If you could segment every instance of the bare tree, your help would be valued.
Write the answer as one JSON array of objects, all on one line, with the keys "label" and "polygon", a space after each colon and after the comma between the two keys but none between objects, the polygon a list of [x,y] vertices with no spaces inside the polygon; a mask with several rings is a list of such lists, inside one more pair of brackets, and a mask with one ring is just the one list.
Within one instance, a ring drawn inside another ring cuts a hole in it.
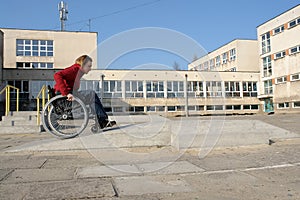
[{"label": "bare tree", "polygon": [[198,56],[195,54],[194,53],[193,62],[197,60],[198,60]]},{"label": "bare tree", "polygon": [[181,70],[181,69],[178,63],[175,61],[173,65],[173,69],[177,71]]}]

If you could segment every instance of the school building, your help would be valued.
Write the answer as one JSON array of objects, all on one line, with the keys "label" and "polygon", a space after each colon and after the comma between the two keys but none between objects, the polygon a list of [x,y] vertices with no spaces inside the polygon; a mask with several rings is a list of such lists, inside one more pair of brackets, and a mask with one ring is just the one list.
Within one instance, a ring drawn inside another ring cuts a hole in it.
[{"label": "school building", "polygon": [[[267,112],[300,112],[300,40],[298,36],[300,32],[300,5],[291,9],[262,24],[257,27],[257,40],[241,39],[236,39],[224,45],[193,62],[188,65],[187,71],[160,70],[97,70],[97,32],[82,32],[27,30],[0,28],[0,90],[8,84],[20,88],[20,110],[36,110],[33,103],[43,85],[53,85],[53,74],[60,69],[70,66],[79,55],[88,54],[93,58],[93,71],[83,77],[80,89],[94,89],[102,99],[104,106],[108,112],[115,113],[131,112],[156,113],[164,115],[180,115],[241,114],[251,114]],[[0,97],[0,110],[3,114],[5,98],[3,93]],[[13,89],[11,95],[13,102],[16,101],[16,95]]]}]

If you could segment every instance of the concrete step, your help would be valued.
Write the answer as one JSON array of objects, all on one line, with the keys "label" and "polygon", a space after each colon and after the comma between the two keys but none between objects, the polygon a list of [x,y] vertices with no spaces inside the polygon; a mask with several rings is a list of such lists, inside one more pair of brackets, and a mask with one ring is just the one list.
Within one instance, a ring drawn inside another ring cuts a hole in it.
[{"label": "concrete step", "polygon": [[12,121],[10,120],[19,121],[36,121],[37,117],[36,115],[32,116],[32,115],[27,116],[23,115],[25,116],[4,116],[2,117],[2,121]]},{"label": "concrete step", "polygon": [[23,116],[36,116],[37,115],[37,111],[23,111],[15,112],[17,111],[12,111],[7,115],[9,116],[13,116],[17,117],[18,115],[18,117]]},{"label": "concrete step", "polygon": [[2,126],[1,124],[0,133],[1,134],[18,134],[35,133],[39,133],[40,131],[40,126],[35,125],[31,125],[15,126]]},{"label": "concrete step", "polygon": [[32,120],[18,120],[12,119],[8,120],[6,119],[5,121],[1,121],[0,124],[1,127],[6,126],[16,126],[31,125],[37,125],[37,121],[36,119]]},{"label": "concrete step", "polygon": [[40,126],[37,125],[37,112],[35,111],[21,111],[17,112],[10,112],[8,116],[4,116],[2,117],[2,121],[0,121],[0,134],[5,134],[24,133],[36,133],[40,132]]}]

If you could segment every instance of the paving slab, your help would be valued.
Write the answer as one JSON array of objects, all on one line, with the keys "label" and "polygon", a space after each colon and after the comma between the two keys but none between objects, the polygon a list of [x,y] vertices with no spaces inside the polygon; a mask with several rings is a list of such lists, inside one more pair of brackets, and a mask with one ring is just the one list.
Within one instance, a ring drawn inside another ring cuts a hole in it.
[{"label": "paving slab", "polygon": [[77,170],[76,175],[77,178],[89,178],[106,177],[123,176],[127,176],[135,174],[141,174],[141,171],[134,165],[107,165],[103,166],[92,166],[80,168]]},{"label": "paving slab", "polygon": [[119,196],[138,195],[150,194],[161,193],[174,193],[187,192],[191,192],[192,190],[189,184],[182,178],[175,176],[141,176],[137,177],[120,177],[114,178],[115,185],[117,189]]},{"label": "paving slab", "polygon": [[0,181],[4,180],[13,170],[9,169],[0,169]]},{"label": "paving slab", "polygon": [[199,173],[204,171],[205,170],[201,168],[186,161],[178,161],[176,162],[157,162],[151,163],[137,164],[137,166],[141,171],[145,173],[162,174],[174,174],[193,173]]},{"label": "paving slab", "polygon": [[115,192],[111,183],[111,180],[105,179],[90,180],[84,179],[86,180],[76,180],[56,182],[44,183],[32,186],[30,191],[24,198],[24,200],[43,199],[95,199],[115,196]]},{"label": "paving slab", "polygon": [[6,179],[2,182],[6,184],[9,183],[21,183],[34,182],[51,181],[68,180],[73,179],[75,171],[76,170],[70,169],[63,169],[57,168],[55,169],[19,169],[15,170],[11,173],[9,177],[6,178]]},{"label": "paving slab", "polygon": [[0,165],[0,169],[19,169],[36,168],[40,168],[45,163],[47,159],[45,158],[28,158],[28,156],[0,156],[1,161]]},{"label": "paving slab", "polygon": [[0,184],[0,200],[20,200],[24,199],[24,196],[29,193],[31,189],[31,185],[29,184]]},{"label": "paving slab", "polygon": [[72,169],[80,167],[89,166],[93,165],[100,164],[100,162],[94,159],[88,159],[84,158],[72,159],[55,158],[51,158],[46,161],[42,168],[45,169],[61,168],[62,169]]}]

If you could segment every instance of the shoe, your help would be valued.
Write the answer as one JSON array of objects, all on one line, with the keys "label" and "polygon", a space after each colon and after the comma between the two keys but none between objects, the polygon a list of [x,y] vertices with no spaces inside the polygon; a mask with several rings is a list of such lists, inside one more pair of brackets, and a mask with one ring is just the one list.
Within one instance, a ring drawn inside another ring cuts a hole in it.
[{"label": "shoe", "polygon": [[116,125],[116,121],[108,121],[108,122],[105,127],[111,127],[115,125]]},{"label": "shoe", "polygon": [[99,124],[102,130],[103,129],[109,127],[111,127],[115,125],[116,125],[116,121],[110,121],[107,119],[105,119],[105,120],[99,123]]}]

